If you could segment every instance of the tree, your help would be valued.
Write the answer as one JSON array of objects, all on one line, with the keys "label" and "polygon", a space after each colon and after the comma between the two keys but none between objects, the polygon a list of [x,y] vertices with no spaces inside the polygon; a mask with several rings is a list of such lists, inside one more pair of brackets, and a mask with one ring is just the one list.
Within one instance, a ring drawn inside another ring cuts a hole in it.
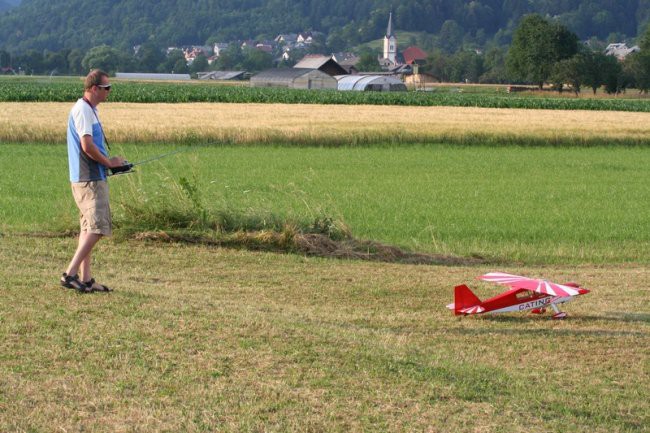
[{"label": "tree", "polygon": [[10,53],[4,50],[0,50],[0,67],[4,68],[12,66],[11,65],[11,57]]},{"label": "tree", "polygon": [[186,74],[190,71],[188,67],[187,62],[184,57],[182,59],[178,59],[174,64],[172,69],[171,72],[177,74]]},{"label": "tree", "polygon": [[329,51],[333,52],[337,52],[341,51],[345,49],[347,45],[347,41],[344,39],[340,33],[341,29],[334,29],[329,35],[326,40],[326,45]]},{"label": "tree", "polygon": [[68,72],[75,75],[83,75],[82,61],[84,57],[84,53],[80,49],[76,48],[71,50],[68,54],[67,58],[68,66]]},{"label": "tree", "polygon": [[626,57],[624,67],[631,77],[634,82],[634,86],[640,91],[647,94],[650,87],[650,53],[641,51],[641,52],[632,54]]},{"label": "tree", "polygon": [[560,24],[552,24],[538,14],[532,14],[524,17],[515,31],[512,44],[508,52],[506,63],[509,72],[516,78],[535,83],[541,88],[551,74],[553,66],[558,61],[572,57],[578,51],[578,37]]},{"label": "tree", "polygon": [[484,83],[507,83],[508,81],[507,73],[505,64],[506,54],[506,50],[496,47],[492,47],[486,52],[484,60],[484,67],[485,71],[479,79],[479,82]]},{"label": "tree", "polygon": [[111,74],[115,73],[119,69],[130,66],[129,62],[124,54],[114,48],[105,45],[101,45],[90,49],[83,58],[81,63],[84,70],[89,71],[93,69],[101,69]]},{"label": "tree", "polygon": [[449,79],[453,82],[471,82],[476,83],[484,71],[483,62],[483,58],[473,51],[460,51],[450,57],[449,66]]},{"label": "tree", "polygon": [[627,69],[635,82],[636,87],[642,92],[647,94],[650,89],[650,25],[648,25],[644,34],[640,39],[639,44],[641,51],[628,56],[625,61]]},{"label": "tree", "polygon": [[202,53],[199,53],[194,59],[190,65],[189,70],[191,74],[196,74],[199,72],[203,72],[208,70],[209,64],[206,56]]},{"label": "tree", "polygon": [[244,60],[244,56],[241,49],[240,45],[236,43],[231,43],[226,49],[222,51],[217,60],[216,65],[217,70],[231,70],[240,69]]},{"label": "tree", "polygon": [[161,64],[165,62],[166,58],[162,50],[153,43],[149,41],[141,45],[136,55],[137,67],[141,72],[153,72],[157,70]]},{"label": "tree", "polygon": [[611,71],[616,69],[615,65],[617,62],[616,58],[612,56],[608,56],[601,52],[590,52],[588,51],[582,54],[585,62],[584,76],[583,79],[583,84],[591,88],[595,95],[598,89],[605,84],[605,78],[607,71]]},{"label": "tree", "polygon": [[327,45],[325,37],[323,34],[318,34],[312,37],[312,43],[307,47],[307,51],[311,54],[322,54],[327,52]]},{"label": "tree", "polygon": [[607,56],[607,61],[602,65],[603,69],[602,71],[603,75],[603,83],[605,87],[605,91],[609,94],[619,93],[621,86],[622,66],[614,56]]},{"label": "tree", "polygon": [[570,58],[561,60],[555,63],[550,77],[559,92],[561,93],[565,83],[570,85],[573,92],[578,96],[586,75],[587,63],[585,57],[581,54],[577,54]]},{"label": "tree", "polygon": [[447,54],[438,49],[433,51],[428,57],[426,62],[425,71],[429,73],[439,80],[443,82],[450,81],[450,59]]},{"label": "tree", "polygon": [[457,22],[453,20],[448,20],[443,23],[439,35],[438,46],[446,52],[451,53],[457,51],[462,44],[464,34],[463,30]]},{"label": "tree", "polygon": [[44,68],[44,72],[48,72],[54,74],[58,74],[67,73],[68,69],[68,64],[67,57],[68,51],[66,50],[57,52],[47,51],[44,54],[43,64]]},{"label": "tree", "polygon": [[370,72],[375,72],[381,70],[378,60],[378,53],[375,52],[369,49],[359,52],[359,61],[356,66],[359,71]]},{"label": "tree", "polygon": [[44,57],[42,51],[34,50],[29,50],[22,55],[16,57],[14,67],[17,66],[21,69],[26,73],[31,74],[40,73],[44,71]]},{"label": "tree", "polygon": [[[187,69],[185,57],[183,53],[180,49],[175,49],[170,51],[167,55],[165,59],[157,68],[157,72],[164,73],[187,73]],[[177,66],[177,62],[182,62],[183,66],[180,70]]]},{"label": "tree", "polygon": [[259,50],[255,48],[251,48],[244,51],[244,58],[243,65],[244,69],[248,71],[255,72],[271,68],[273,65],[273,59],[272,55],[263,51]]}]

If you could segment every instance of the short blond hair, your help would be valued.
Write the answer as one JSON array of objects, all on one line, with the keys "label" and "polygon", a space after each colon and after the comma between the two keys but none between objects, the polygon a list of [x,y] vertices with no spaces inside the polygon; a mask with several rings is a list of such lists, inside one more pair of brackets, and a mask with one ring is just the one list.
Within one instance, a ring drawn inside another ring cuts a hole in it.
[{"label": "short blond hair", "polygon": [[94,69],[86,76],[84,84],[84,89],[87,90],[91,89],[94,86],[102,84],[102,77],[109,77],[108,73],[105,72],[99,69]]}]

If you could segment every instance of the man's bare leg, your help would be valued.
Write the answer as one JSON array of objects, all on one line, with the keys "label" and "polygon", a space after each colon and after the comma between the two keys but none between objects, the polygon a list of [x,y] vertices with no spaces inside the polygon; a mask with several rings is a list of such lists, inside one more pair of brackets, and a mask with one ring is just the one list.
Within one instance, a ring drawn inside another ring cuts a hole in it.
[{"label": "man's bare leg", "polygon": [[97,242],[102,238],[101,234],[90,233],[86,232],[80,232],[78,247],[66,271],[66,275],[76,275],[80,271],[83,278],[82,281],[88,281],[91,277],[90,264],[91,266],[91,252]]}]

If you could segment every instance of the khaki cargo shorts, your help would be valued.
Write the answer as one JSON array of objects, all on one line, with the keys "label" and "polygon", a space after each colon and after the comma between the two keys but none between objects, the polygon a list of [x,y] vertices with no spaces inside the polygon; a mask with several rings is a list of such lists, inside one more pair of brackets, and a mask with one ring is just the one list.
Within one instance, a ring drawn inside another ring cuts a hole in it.
[{"label": "khaki cargo shorts", "polygon": [[110,236],[112,232],[112,221],[109,203],[109,190],[107,181],[91,181],[87,182],[82,182],[72,183],[72,190],[74,198],[80,212],[80,228],[82,232],[87,232],[106,236]]}]

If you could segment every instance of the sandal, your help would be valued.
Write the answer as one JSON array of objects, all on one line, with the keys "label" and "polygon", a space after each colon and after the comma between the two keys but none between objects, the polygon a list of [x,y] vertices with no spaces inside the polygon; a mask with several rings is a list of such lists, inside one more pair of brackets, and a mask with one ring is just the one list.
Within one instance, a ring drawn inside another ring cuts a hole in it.
[{"label": "sandal", "polygon": [[81,282],[77,274],[73,275],[68,275],[64,272],[62,275],[60,282],[61,286],[68,288],[74,289],[81,293],[91,293],[93,289],[89,289],[83,282]]},{"label": "sandal", "polygon": [[91,280],[83,283],[88,288],[92,291],[99,292],[111,292],[114,291],[107,286],[97,283],[94,278],[91,278]]}]

